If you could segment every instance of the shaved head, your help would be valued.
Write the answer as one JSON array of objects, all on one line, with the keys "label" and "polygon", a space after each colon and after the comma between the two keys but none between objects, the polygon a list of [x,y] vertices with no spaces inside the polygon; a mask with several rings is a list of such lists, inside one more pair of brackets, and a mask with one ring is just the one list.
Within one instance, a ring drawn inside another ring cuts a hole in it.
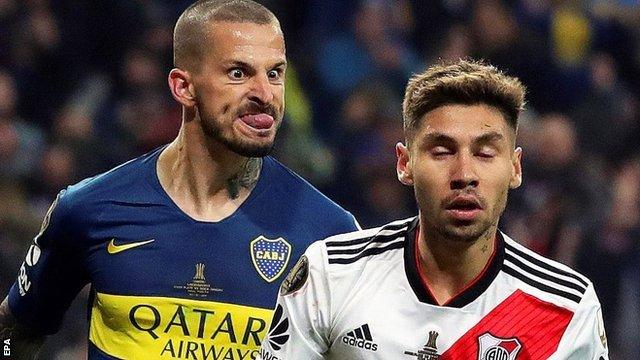
[{"label": "shaved head", "polygon": [[271,24],[281,33],[279,22],[273,13],[262,5],[250,0],[200,0],[188,7],[179,18],[174,29],[174,66],[186,70],[197,71],[207,45],[205,41],[214,23],[219,22],[254,23],[260,25],[267,25]]}]

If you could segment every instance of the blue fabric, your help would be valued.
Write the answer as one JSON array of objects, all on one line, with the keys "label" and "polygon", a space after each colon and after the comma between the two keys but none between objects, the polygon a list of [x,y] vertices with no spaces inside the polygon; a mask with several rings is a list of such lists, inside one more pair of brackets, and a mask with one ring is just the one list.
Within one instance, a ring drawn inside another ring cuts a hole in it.
[{"label": "blue fabric", "polygon": [[[61,192],[48,225],[28,254],[31,258],[23,264],[21,275],[9,292],[9,302],[12,312],[20,321],[48,334],[57,331],[64,313],[75,296],[87,283],[91,283],[93,293],[189,298],[238,304],[271,309],[274,303],[280,283],[311,242],[339,233],[356,230],[357,226],[354,217],[327,198],[309,184],[271,157],[264,158],[260,179],[249,197],[234,214],[218,222],[205,222],[192,219],[177,207],[161,187],[156,172],[156,164],[161,148],[100,175],[83,181]],[[271,283],[262,278],[252,260],[250,242],[261,236],[270,239],[282,238],[292,247],[289,261],[281,275]],[[204,264],[204,276],[213,288],[222,290],[194,296],[182,287],[194,278],[197,264]],[[155,239],[150,243],[115,254],[108,254],[107,247],[112,238],[117,245]]]}]

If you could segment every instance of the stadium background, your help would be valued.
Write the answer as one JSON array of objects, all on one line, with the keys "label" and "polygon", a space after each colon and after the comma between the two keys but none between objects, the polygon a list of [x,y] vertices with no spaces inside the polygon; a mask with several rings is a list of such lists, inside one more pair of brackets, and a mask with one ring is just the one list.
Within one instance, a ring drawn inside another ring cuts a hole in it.
[{"label": "stadium background", "polygon": [[[286,120],[276,145],[276,156],[356,215],[364,227],[415,214],[411,190],[400,185],[394,174],[394,144],[402,139],[401,100],[407,77],[439,59],[483,58],[521,78],[528,88],[528,109],[521,119],[519,144],[524,148],[524,186],[513,192],[500,228],[537,251],[575,267],[594,280],[604,311],[612,358],[640,360],[640,255],[640,4],[637,0],[583,1],[540,0],[484,1],[446,0],[376,0],[354,1],[332,0],[262,0],[280,19],[285,32],[289,61]],[[0,294],[4,297],[47,208],[60,189],[170,141],[179,127],[180,113],[167,88],[166,75],[171,67],[172,25],[191,0],[93,0],[0,0]],[[86,320],[83,296],[73,306],[60,334],[47,342],[42,358],[84,359]]]}]

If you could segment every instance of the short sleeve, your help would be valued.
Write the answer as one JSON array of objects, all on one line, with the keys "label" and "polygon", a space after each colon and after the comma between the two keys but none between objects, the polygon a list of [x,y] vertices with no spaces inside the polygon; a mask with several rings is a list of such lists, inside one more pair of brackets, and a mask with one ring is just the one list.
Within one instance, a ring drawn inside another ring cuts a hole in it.
[{"label": "short sleeve", "polygon": [[73,227],[71,223],[72,218],[68,199],[65,196],[65,191],[61,191],[45,216],[39,233],[34,239],[19,270],[17,278],[10,290],[8,296],[10,309],[14,317],[22,324],[43,335],[55,333],[59,327],[63,316],[72,301],[87,282],[80,250],[70,245],[79,243],[74,231],[70,231]]},{"label": "short sleeve", "polygon": [[566,330],[557,352],[558,359],[593,360],[609,360],[608,348],[601,308],[592,284],[589,285],[573,317]]},{"label": "short sleeve", "polygon": [[282,284],[273,318],[267,337],[262,344],[261,355],[260,359],[324,359],[323,354],[327,352],[329,347],[330,311],[330,291],[325,266],[326,259],[321,255],[326,252],[322,242],[316,242],[308,248]]}]

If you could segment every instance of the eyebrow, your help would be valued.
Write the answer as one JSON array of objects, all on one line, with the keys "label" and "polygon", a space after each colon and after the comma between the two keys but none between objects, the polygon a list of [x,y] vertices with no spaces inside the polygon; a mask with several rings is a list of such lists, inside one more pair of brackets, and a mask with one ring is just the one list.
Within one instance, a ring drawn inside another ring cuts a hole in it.
[{"label": "eyebrow", "polygon": [[246,62],[239,60],[230,60],[226,62],[225,62],[223,66],[226,67],[236,67],[246,69],[252,69],[253,67],[252,65]]},{"label": "eyebrow", "polygon": [[441,143],[457,143],[457,141],[452,137],[440,132],[433,132],[428,134],[424,137],[423,142],[424,144]]},{"label": "eyebrow", "polygon": [[[426,135],[422,143],[429,144],[439,143],[450,144],[456,144],[459,142],[452,137],[446,134],[439,132],[433,132]],[[495,131],[491,131],[476,137],[472,140],[472,144],[476,145],[502,141],[506,138],[501,134]]]},{"label": "eyebrow", "polygon": [[[239,60],[230,60],[227,64],[226,66],[236,67],[247,68],[253,68],[253,65],[250,64],[246,62]],[[287,66],[287,62],[288,61],[285,60],[277,62],[273,67],[272,65],[271,69],[273,69]]]},{"label": "eyebrow", "polygon": [[283,61],[281,61],[275,64],[272,68],[276,68],[285,67],[287,66],[287,61],[285,60]]},{"label": "eyebrow", "polygon": [[497,132],[493,131],[491,132],[485,133],[473,139],[473,143],[476,144],[483,144],[487,143],[498,142],[503,140],[506,138],[501,134]]}]

